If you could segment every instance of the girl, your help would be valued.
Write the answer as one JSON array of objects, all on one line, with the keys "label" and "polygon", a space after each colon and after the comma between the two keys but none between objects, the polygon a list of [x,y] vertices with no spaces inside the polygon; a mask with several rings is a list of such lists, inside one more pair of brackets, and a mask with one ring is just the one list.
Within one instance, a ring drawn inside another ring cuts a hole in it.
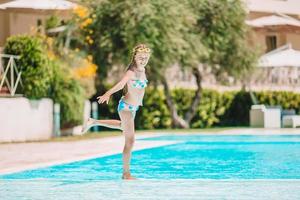
[{"label": "girl", "polygon": [[140,106],[142,106],[142,102],[147,85],[148,81],[146,77],[145,70],[145,66],[147,65],[150,55],[151,50],[147,46],[143,44],[139,44],[133,49],[133,53],[132,60],[126,71],[126,72],[122,79],[102,96],[97,97],[99,104],[105,102],[108,104],[110,96],[114,93],[124,88],[125,90],[125,95],[123,95],[119,101],[117,110],[120,118],[120,120],[98,120],[90,118],[88,120],[85,124],[83,128],[83,132],[85,132],[91,127],[95,125],[105,126],[106,127],[120,129],[123,133],[125,137],[125,145],[123,151],[123,172],[122,179],[137,179],[130,175],[130,167],[131,153],[135,139],[135,134],[134,121],[136,113]]}]

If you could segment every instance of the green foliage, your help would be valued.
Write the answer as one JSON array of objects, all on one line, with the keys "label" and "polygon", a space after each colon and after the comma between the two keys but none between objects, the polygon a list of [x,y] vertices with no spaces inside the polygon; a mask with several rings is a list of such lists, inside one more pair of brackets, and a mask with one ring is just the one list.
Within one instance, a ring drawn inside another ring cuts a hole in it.
[{"label": "green foliage", "polygon": [[130,62],[131,51],[134,46],[139,43],[146,43],[154,50],[150,61],[149,74],[153,80],[160,79],[155,74],[158,72],[163,74],[165,69],[175,63],[180,63],[182,67],[192,67],[202,62],[212,66],[214,74],[218,76],[224,72],[235,77],[242,77],[247,71],[251,69],[256,59],[256,54],[246,44],[246,40],[248,31],[245,24],[246,13],[241,0],[235,0],[231,1],[225,0],[154,0],[149,1],[129,0],[100,0],[96,1],[86,1],[93,13],[90,14],[96,16],[89,28],[94,32],[92,38],[95,42],[91,45],[89,50],[94,56],[96,64],[102,68],[98,71],[100,80],[104,80],[107,76],[107,71],[114,65],[123,65]]},{"label": "green foliage", "polygon": [[60,25],[60,21],[59,17],[55,15],[51,15],[47,20],[46,18],[46,24],[45,26],[46,30],[49,29],[57,27]]},{"label": "green foliage", "polygon": [[22,58],[16,61],[18,66],[21,67],[22,72],[22,76],[23,87],[18,92],[23,93],[27,97],[33,99],[37,99],[48,96],[50,81],[52,75],[49,66],[49,61],[46,56],[45,51],[46,53],[45,47],[42,42],[39,38],[25,35],[18,36],[12,36],[8,38],[3,51],[7,54],[18,55]]},{"label": "green foliage", "polygon": [[[162,71],[174,63],[179,62],[198,61],[198,56],[205,52],[202,48],[200,40],[195,39],[198,35],[191,31],[195,21],[195,16],[187,7],[184,1],[172,0],[153,0],[149,1],[129,0],[119,1],[115,0],[101,1],[93,1],[93,3],[89,6],[95,8],[96,18],[90,26],[94,33],[93,35],[94,45],[91,44],[90,51],[94,56],[96,64],[102,68],[99,70],[100,80],[105,79],[108,71],[112,65],[125,64],[130,62],[132,48],[139,43],[146,43],[152,48],[153,52],[150,61],[150,68],[151,72]],[[151,78],[157,79],[157,75]]]},{"label": "green foliage", "polygon": [[[220,119],[228,109],[232,101],[233,95],[226,93],[223,94],[213,90],[203,90],[200,104],[197,109],[196,114],[193,118],[190,126],[193,128],[197,128],[210,127],[217,124],[222,120]],[[183,117],[183,115],[189,108],[192,102],[192,99],[194,96],[195,91],[191,89],[177,89],[172,91],[172,95],[174,100],[175,100],[179,115]]]},{"label": "green foliage", "polygon": [[243,3],[239,0],[191,0],[190,2],[192,10],[197,14],[197,25],[199,34],[201,34],[202,38],[201,40],[203,44],[208,50],[208,56],[201,61],[208,64],[212,67],[214,73],[218,76],[225,72],[228,74],[239,78],[243,76],[252,69],[257,56],[253,48],[247,45],[247,37],[249,31],[245,23],[246,13]]},{"label": "green foliage", "polygon": [[71,127],[82,123],[83,117],[83,111],[85,98],[84,95],[84,91],[82,87],[78,81],[71,77],[67,68],[63,68],[63,64],[56,61],[51,61],[52,68],[54,77],[52,77],[50,97],[53,99],[55,103],[59,103],[61,108],[61,127],[66,128]]},{"label": "green foliage", "polygon": [[[249,125],[249,111],[252,104],[250,94],[247,92],[242,91],[226,92],[222,93],[212,90],[204,89],[202,95],[202,99],[200,104],[197,109],[196,115],[192,118],[191,125],[192,128],[205,128],[215,126],[245,126]],[[137,129],[171,128],[171,116],[166,104],[165,96],[162,90],[150,87],[146,91],[143,103],[144,105],[138,110],[135,121]],[[258,97],[260,104],[271,105],[280,105],[284,109],[295,109],[297,113],[300,113],[300,94],[282,91],[278,92],[267,91],[263,92],[257,92],[254,94]],[[195,91],[191,89],[174,89],[172,92],[172,96],[174,100],[180,116],[184,114],[191,104],[193,96]],[[113,97],[108,105],[101,104],[100,111],[100,118],[118,119],[117,108],[118,102],[121,96],[121,93],[117,93],[117,95],[113,95]],[[108,113],[105,116],[104,113]]]},{"label": "green foliage", "polygon": [[[138,111],[136,119],[137,127],[139,129],[150,129],[166,127],[171,127],[171,118],[170,113],[166,104],[166,100],[164,94],[162,90],[156,90],[156,89],[152,87],[148,87],[145,96],[148,97],[143,100],[143,105],[144,106],[140,107],[141,111]],[[143,109],[146,108],[148,109]]]},{"label": "green foliage", "polygon": [[[229,81],[228,76],[233,76],[239,78],[246,76],[253,67],[257,55],[249,47],[246,40],[248,32],[245,24],[246,14],[245,10],[240,0],[153,0],[146,1],[134,0],[99,0],[97,1],[86,1],[92,11],[91,15],[95,17],[89,27],[93,33],[92,38],[94,42],[89,48],[89,52],[93,55],[95,63],[100,67],[98,69],[99,79],[97,88],[104,84],[107,77],[107,73],[113,65],[122,66],[127,65],[130,61],[132,48],[139,43],[147,43],[153,51],[149,64],[146,68],[148,78],[154,83],[159,83],[165,75],[165,70],[173,64],[178,64],[183,68],[195,68],[200,62],[206,67],[210,67],[212,72],[220,82]],[[219,118],[213,113],[216,108],[220,114],[225,108],[219,108],[220,101],[216,104],[206,105],[201,105],[207,108],[206,112],[202,111],[197,111],[199,116],[208,122],[193,121],[192,126],[209,126],[220,122]],[[190,104],[184,104],[181,109],[178,109],[179,115],[183,116],[188,109]],[[182,97],[186,99],[189,97],[189,103],[194,93],[190,93]],[[156,127],[157,121],[153,116],[154,122],[151,123]],[[151,124],[142,126],[146,127],[151,126]]]},{"label": "green foliage", "polygon": [[284,109],[291,109],[291,108],[295,109],[297,113],[300,113],[300,98],[299,94],[291,92],[285,91],[278,91],[272,92],[262,91],[264,92],[260,92],[256,93],[259,103],[263,103],[262,102],[268,105],[275,106],[279,105]]},{"label": "green foliage", "polygon": [[[229,106],[224,114],[221,118],[220,123],[222,125],[230,125],[234,126],[243,125],[248,125],[249,123],[249,111],[251,107],[252,103],[250,95],[250,93],[244,91],[241,91],[237,92],[227,92],[223,94],[228,96],[231,100]],[[266,103],[268,102],[262,101],[262,103]],[[257,95],[256,92],[255,95]]]},{"label": "green foliage", "polygon": [[23,88],[21,88],[19,92],[23,93],[28,99],[39,99],[45,97],[49,97],[61,105],[61,126],[65,128],[80,124],[82,124],[84,100],[84,92],[82,87],[79,82],[72,78],[69,70],[63,63],[58,60],[50,60],[47,56],[47,49],[40,37],[25,35],[13,36],[8,39],[4,49],[5,53],[15,55],[20,55],[21,57],[17,64],[21,67],[22,73],[21,77],[23,82]]},{"label": "green foliage", "polygon": [[[98,70],[99,78],[97,89],[101,88],[100,85],[104,85],[108,72],[113,65],[122,66],[127,65],[130,61],[132,48],[139,43],[147,43],[153,51],[149,64],[146,68],[148,78],[154,83],[159,83],[165,75],[165,70],[173,64],[178,64],[183,68],[195,68],[199,63],[203,63],[205,67],[211,67],[214,74],[221,82],[223,77],[228,81],[228,75],[240,78],[245,76],[253,66],[256,59],[256,54],[248,47],[246,39],[248,31],[245,24],[246,13],[240,0],[151,0],[147,1],[133,0],[100,0],[96,1],[86,1],[86,5],[90,7],[92,12],[91,15],[95,17],[88,28],[92,30],[92,39],[94,42],[89,48],[89,52],[93,55],[95,63],[99,66]],[[207,120],[207,122],[193,122],[191,126],[210,126],[220,121],[218,117],[213,113],[216,108],[220,114],[225,108],[219,106],[219,100],[216,104],[206,105],[201,105],[208,109],[207,112],[197,111],[203,120]],[[185,104],[178,111],[181,116],[188,110],[190,104]],[[154,126],[160,126],[155,117],[159,111],[155,111],[155,116],[148,118],[152,118]],[[189,93],[184,99],[190,98],[186,101],[190,101],[194,93]],[[142,126],[147,127],[153,126],[150,124]],[[144,116],[151,116],[150,112]],[[167,120],[164,124],[170,124]],[[144,120],[142,124],[147,124]]]}]

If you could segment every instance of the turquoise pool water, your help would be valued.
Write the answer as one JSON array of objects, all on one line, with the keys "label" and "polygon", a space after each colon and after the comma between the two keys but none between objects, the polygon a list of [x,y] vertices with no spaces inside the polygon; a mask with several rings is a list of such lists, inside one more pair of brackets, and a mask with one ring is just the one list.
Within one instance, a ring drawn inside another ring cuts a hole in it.
[{"label": "turquoise pool water", "polygon": [[[269,135],[239,135],[235,136],[229,135],[169,135],[144,139],[154,141],[159,140],[176,141],[176,144],[141,150],[133,152],[132,163],[132,174],[142,180],[127,184],[120,180],[122,168],[122,158],[119,154],[54,166],[0,176],[0,190],[10,185],[23,185],[24,189],[28,186],[28,192],[32,188],[40,189],[49,187],[64,188],[67,184],[69,189],[74,187],[77,192],[78,188],[87,187],[84,191],[91,191],[95,184],[102,187],[101,192],[113,190],[120,192],[120,188],[140,188],[142,193],[147,191],[153,192],[153,197],[157,197],[159,188],[166,188],[165,195],[167,191],[173,194],[177,192],[188,195],[193,194],[190,198],[198,199],[199,195],[220,195],[227,190],[236,189],[230,197],[240,199],[250,191],[262,196],[278,195],[291,199],[300,197],[300,136],[294,135]],[[164,199],[168,199],[166,195]]]},{"label": "turquoise pool water", "polygon": [[[177,141],[177,144],[170,145],[147,149],[133,152],[132,161],[132,173],[139,178],[150,179],[252,179],[300,179],[300,136],[250,136],[246,135],[238,136],[218,136],[198,135],[180,136],[164,136],[145,139],[148,140],[160,140]],[[121,154],[114,155],[60,165],[1,176],[2,179],[53,179],[76,180],[105,180],[120,179],[120,173],[122,170],[122,160]]]}]

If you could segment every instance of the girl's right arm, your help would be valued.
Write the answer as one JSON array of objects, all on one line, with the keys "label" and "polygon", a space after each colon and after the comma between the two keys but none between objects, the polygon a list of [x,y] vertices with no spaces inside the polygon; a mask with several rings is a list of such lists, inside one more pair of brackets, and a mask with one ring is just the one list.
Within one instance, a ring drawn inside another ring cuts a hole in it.
[{"label": "girl's right arm", "polygon": [[109,100],[109,99],[112,94],[120,90],[125,86],[126,82],[134,76],[134,72],[130,70],[127,70],[127,71],[121,80],[109,90],[103,95],[102,96],[98,96],[97,98],[99,103],[107,102],[107,105]]}]

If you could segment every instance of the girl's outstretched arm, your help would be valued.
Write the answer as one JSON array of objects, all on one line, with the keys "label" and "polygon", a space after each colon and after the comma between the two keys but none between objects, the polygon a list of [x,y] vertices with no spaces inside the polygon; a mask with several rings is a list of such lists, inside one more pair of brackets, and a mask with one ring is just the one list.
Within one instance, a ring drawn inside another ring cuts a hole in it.
[{"label": "girl's outstretched arm", "polygon": [[127,71],[120,81],[105,93],[104,95],[100,96],[97,97],[99,105],[101,103],[107,102],[106,103],[108,104],[110,96],[114,93],[122,89],[125,85],[128,80],[134,76],[134,72],[130,70],[127,70]]}]

